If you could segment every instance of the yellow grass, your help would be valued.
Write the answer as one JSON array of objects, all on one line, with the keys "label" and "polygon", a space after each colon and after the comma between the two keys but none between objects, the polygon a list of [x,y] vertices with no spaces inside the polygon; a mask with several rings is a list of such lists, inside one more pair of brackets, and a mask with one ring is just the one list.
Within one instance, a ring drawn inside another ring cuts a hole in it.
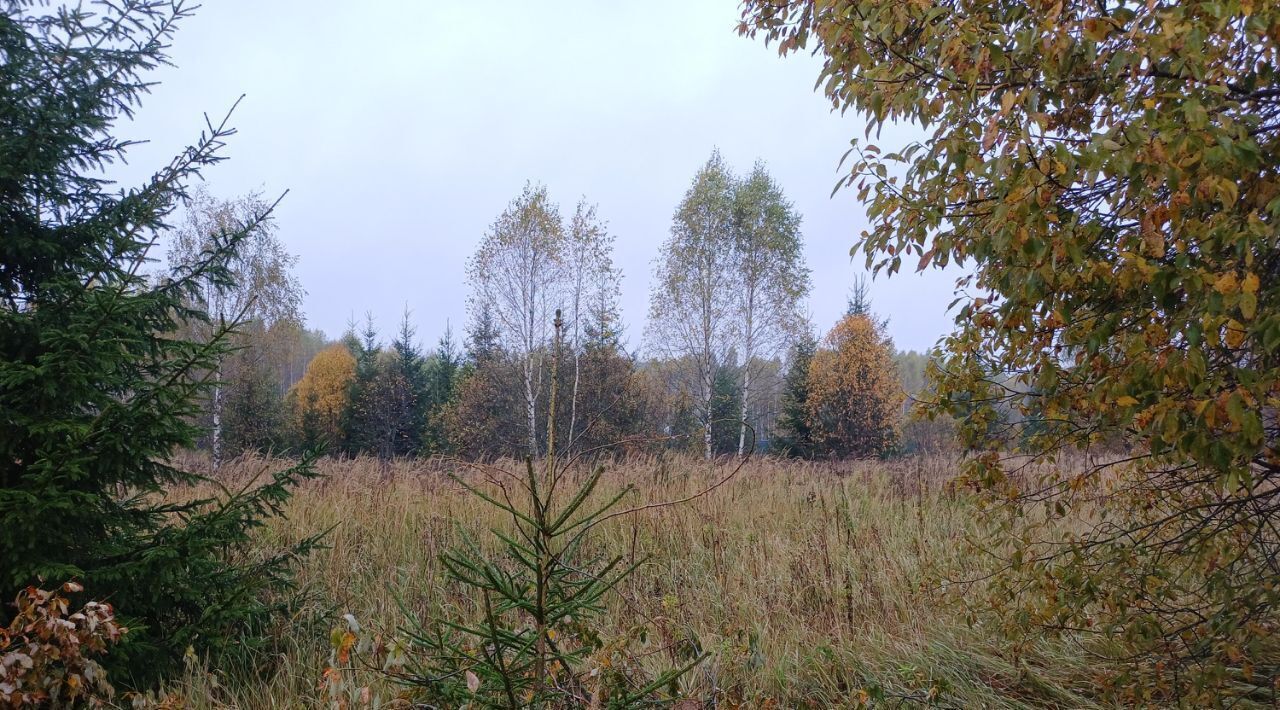
[{"label": "yellow grass", "polygon": [[[981,533],[980,515],[971,500],[944,487],[955,465],[943,459],[815,464],[762,459],[750,461],[731,482],[692,502],[616,518],[595,529],[590,550],[644,562],[611,598],[599,633],[609,641],[638,626],[649,629],[647,642],[634,647],[648,665],[671,667],[674,646],[693,642],[712,655],[683,684],[691,696],[711,707],[853,707],[878,685],[892,704],[929,699],[950,707],[1087,706],[1086,663],[1071,644],[1024,639],[1018,647],[966,621],[962,597],[979,598],[981,586],[959,582],[982,575],[986,563],[972,553],[966,540]],[[300,581],[314,599],[280,630],[282,655],[261,659],[261,678],[228,677],[210,669],[195,669],[169,690],[192,707],[326,707],[331,701],[319,684],[329,650],[329,632],[346,612],[358,619],[367,637],[392,638],[406,622],[400,604],[425,619],[443,608],[469,615],[473,602],[445,579],[436,558],[466,530],[493,552],[498,547],[487,529],[509,527],[503,514],[462,489],[445,475],[446,461],[408,461],[389,464],[362,459],[321,462],[324,479],[303,486],[289,506],[287,518],[275,521],[263,534],[263,545],[285,544],[329,527],[328,548],[301,563]],[[732,465],[659,457],[610,464],[599,497],[633,484],[626,507],[689,497],[725,475]],[[392,697],[398,690],[372,671],[348,673],[353,686],[370,686],[372,696]],[[240,480],[263,465],[247,459],[225,467],[219,475]]]}]

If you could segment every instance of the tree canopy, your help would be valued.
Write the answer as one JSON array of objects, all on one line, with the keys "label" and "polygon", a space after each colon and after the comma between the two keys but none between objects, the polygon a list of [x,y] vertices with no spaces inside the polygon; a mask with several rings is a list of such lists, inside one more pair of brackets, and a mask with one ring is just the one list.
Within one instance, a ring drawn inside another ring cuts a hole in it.
[{"label": "tree canopy", "polygon": [[[1106,658],[1142,659],[1139,685],[1117,670],[1115,691],[1192,702],[1226,692],[1248,695],[1274,682],[1277,651],[1268,631],[1276,625],[1276,525],[1280,512],[1280,244],[1280,5],[1253,1],[956,3],[833,0],[822,1],[747,1],[741,31],[775,41],[782,54],[808,48],[824,58],[818,84],[837,110],[853,110],[867,121],[868,136],[891,122],[916,126],[923,137],[889,150],[855,139],[850,150],[851,170],[841,184],[855,189],[872,223],[855,246],[880,273],[963,264],[969,268],[946,360],[937,367],[935,411],[952,413],[973,452],[966,467],[971,480],[1015,503],[1009,529],[1011,575],[1043,591],[1024,613],[1007,617],[1084,634]],[[1054,517],[1095,504],[1102,491],[1112,516],[1083,533],[1046,547],[1017,511],[1040,500]],[[1122,453],[1090,458],[1083,474],[1064,465],[1038,481],[1011,475],[1019,452],[1053,463],[1059,453],[1093,449],[1106,442],[1124,442]]]},{"label": "tree canopy", "polygon": [[834,326],[810,360],[806,389],[806,430],[815,451],[839,458],[878,456],[889,452],[895,443],[904,394],[894,361],[892,344],[870,315],[846,315]]}]

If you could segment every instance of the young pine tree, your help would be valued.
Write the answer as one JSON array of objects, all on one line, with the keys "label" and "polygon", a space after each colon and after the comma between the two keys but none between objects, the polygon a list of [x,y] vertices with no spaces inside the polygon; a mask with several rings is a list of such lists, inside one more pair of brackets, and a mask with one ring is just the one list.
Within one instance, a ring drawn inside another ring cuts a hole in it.
[{"label": "young pine tree", "polygon": [[[147,86],[142,74],[165,61],[164,49],[177,23],[189,14],[182,2],[135,2],[100,5],[91,14],[75,6],[7,3],[0,21],[0,316],[0,599],[41,580],[82,582],[87,596],[110,601],[130,631],[108,661],[115,684],[144,685],[175,664],[189,645],[201,653],[248,649],[273,608],[272,593],[289,584],[289,562],[315,542],[310,539],[288,550],[246,553],[252,530],[280,509],[297,480],[313,475],[306,465],[277,472],[262,486],[215,499],[173,502],[162,495],[170,485],[196,483],[201,476],[172,464],[172,453],[192,443],[200,433],[192,423],[212,370],[226,351],[226,323],[208,341],[194,342],[175,335],[207,315],[189,305],[199,284],[231,288],[229,264],[267,214],[261,211],[216,233],[203,253],[168,277],[153,282],[143,271],[150,249],[200,169],[213,164],[231,129],[212,123],[198,141],[138,188],[110,193],[101,172],[130,146],[111,134],[116,118],[131,116]],[[1,606],[0,627],[13,611]]]},{"label": "young pine tree", "polygon": [[563,320],[556,310],[546,415],[546,456],[538,462],[527,456],[522,473],[482,465],[484,480],[453,475],[456,482],[509,519],[515,534],[494,531],[502,553],[485,554],[477,541],[463,533],[463,544],[442,554],[439,558],[448,582],[466,590],[482,614],[475,622],[447,615],[424,619],[410,614],[407,627],[408,667],[393,675],[423,707],[451,707],[521,709],[668,707],[681,698],[680,677],[706,658],[701,652],[687,653],[680,667],[654,674],[645,672],[628,650],[628,639],[604,640],[598,632],[600,617],[606,613],[604,599],[639,566],[625,563],[623,556],[601,557],[591,551],[596,526],[627,511],[617,509],[631,487],[613,495],[594,495],[606,469],[598,464],[585,471],[575,470],[575,457],[558,451],[557,415]]}]

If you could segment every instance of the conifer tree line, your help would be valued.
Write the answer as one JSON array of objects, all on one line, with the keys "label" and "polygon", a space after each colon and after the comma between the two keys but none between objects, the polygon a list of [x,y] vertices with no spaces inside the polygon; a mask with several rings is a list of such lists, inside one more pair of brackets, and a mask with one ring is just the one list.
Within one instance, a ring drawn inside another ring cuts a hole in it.
[{"label": "conifer tree line", "polygon": [[[291,272],[295,262],[268,221],[235,262],[236,289],[197,291],[193,304],[220,318],[244,320],[233,347],[208,374],[212,385],[198,419],[206,433],[199,443],[215,461],[249,451],[394,457],[444,455],[478,458],[537,455],[546,447],[546,405],[553,367],[564,389],[555,427],[568,450],[587,453],[680,450],[706,457],[760,451],[805,458],[880,456],[946,446],[945,427],[908,421],[908,394],[921,392],[928,355],[896,352],[886,332],[887,322],[874,314],[866,282],[855,282],[847,313],[826,332],[817,333],[804,308],[811,282],[804,262],[801,217],[761,161],[740,176],[714,151],[673,213],[671,231],[655,263],[647,329],[638,348],[628,343],[618,301],[623,274],[612,259],[614,236],[595,205],[584,199],[564,211],[543,185],[530,182],[492,222],[467,265],[470,292],[465,335],[458,339],[450,328],[430,347],[420,342],[407,309],[389,334],[370,313],[334,341],[305,327],[300,308],[303,289]],[[197,258],[220,226],[261,205],[257,195],[221,201],[202,188],[194,193],[174,237],[168,263],[175,270]],[[557,358],[550,347],[555,318],[560,318],[564,341]]]}]

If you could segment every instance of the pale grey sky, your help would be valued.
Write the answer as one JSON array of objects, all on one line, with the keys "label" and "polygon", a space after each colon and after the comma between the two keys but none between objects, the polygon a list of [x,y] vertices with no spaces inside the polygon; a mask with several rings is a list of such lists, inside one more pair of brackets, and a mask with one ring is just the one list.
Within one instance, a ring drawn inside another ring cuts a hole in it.
[{"label": "pale grey sky", "polygon": [[[814,287],[808,307],[824,333],[843,311],[849,284],[865,263],[848,252],[867,219],[852,190],[830,197],[840,156],[865,127],[859,118],[834,114],[813,87],[820,61],[810,56],[779,58],[773,48],[735,34],[738,6],[734,0],[670,0],[663,2],[444,2],[375,0],[358,4],[290,0],[211,0],[178,31],[171,54],[176,66],[155,73],[158,85],[125,135],[152,139],[132,154],[125,174],[136,181],[196,137],[205,112],[219,116],[244,92],[226,162],[206,174],[212,192],[224,198],[259,188],[269,195],[291,190],[276,214],[281,238],[298,257],[308,324],[337,336],[350,316],[372,311],[385,334],[391,334],[406,303],[428,347],[451,321],[459,336],[465,327],[465,263],[487,227],[528,180],[542,181],[567,213],[582,195],[595,203],[617,237],[615,259],[624,274],[622,303],[630,348],[641,346],[652,262],[669,229],[672,214],[697,169],[715,147],[740,172],[761,158],[801,213]],[[890,319],[890,334],[901,349],[928,348],[951,327],[945,307],[951,301],[955,272],[877,278],[872,285],[874,307]],[[881,147],[903,140],[886,134]]]}]

